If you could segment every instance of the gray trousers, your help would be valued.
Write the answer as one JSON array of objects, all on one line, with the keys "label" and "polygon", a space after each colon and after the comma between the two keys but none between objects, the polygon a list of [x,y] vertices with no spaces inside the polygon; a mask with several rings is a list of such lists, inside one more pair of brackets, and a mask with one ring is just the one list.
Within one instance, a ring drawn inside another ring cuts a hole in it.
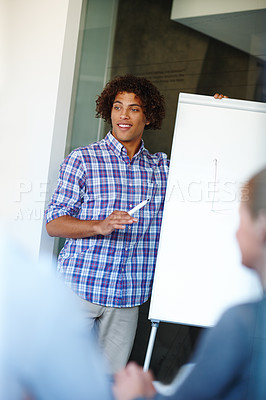
[{"label": "gray trousers", "polygon": [[126,364],[130,355],[133,346],[138,320],[139,306],[126,308],[117,308],[107,307],[91,303],[85,300],[81,299],[83,309],[90,329],[95,330],[99,341],[100,348],[101,348],[106,359],[109,370],[110,373],[114,373],[123,368]]}]

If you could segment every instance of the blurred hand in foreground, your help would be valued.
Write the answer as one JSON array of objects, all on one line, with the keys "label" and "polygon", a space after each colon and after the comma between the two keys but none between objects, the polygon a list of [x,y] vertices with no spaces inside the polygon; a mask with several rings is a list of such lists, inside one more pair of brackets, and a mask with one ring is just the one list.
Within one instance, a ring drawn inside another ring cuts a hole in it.
[{"label": "blurred hand in foreground", "polygon": [[132,400],[139,397],[148,399],[153,397],[157,393],[152,383],[153,379],[153,375],[150,371],[144,372],[142,367],[131,361],[124,369],[115,374],[115,382],[113,388],[114,395],[117,400]]}]

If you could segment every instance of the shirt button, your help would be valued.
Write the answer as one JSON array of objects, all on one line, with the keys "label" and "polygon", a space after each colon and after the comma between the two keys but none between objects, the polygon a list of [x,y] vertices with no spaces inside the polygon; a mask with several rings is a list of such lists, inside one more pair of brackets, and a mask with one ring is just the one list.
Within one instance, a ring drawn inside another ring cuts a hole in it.
[{"label": "shirt button", "polygon": [[131,204],[128,206],[131,208],[134,206]]}]

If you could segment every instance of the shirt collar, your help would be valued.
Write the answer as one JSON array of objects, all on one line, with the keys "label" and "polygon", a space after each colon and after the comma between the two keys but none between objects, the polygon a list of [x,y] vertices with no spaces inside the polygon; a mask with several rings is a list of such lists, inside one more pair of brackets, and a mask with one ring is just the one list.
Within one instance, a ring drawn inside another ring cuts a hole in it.
[{"label": "shirt collar", "polygon": [[[126,148],[112,135],[111,131],[109,131],[106,136],[105,139],[108,146],[113,150],[115,154],[119,155],[123,154],[127,154]],[[141,144],[140,148],[133,158],[134,158],[141,154],[145,149],[143,140],[141,140]]]}]

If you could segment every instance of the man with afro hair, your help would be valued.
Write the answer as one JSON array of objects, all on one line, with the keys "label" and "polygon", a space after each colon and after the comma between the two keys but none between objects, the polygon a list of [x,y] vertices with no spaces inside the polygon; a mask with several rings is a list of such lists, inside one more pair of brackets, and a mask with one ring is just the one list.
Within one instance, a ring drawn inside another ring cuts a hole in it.
[{"label": "man with afro hair", "polygon": [[[139,306],[148,300],[151,293],[161,225],[169,165],[169,161],[164,153],[151,154],[145,147],[142,138],[144,129],[159,129],[165,116],[164,99],[155,86],[147,79],[130,75],[116,77],[107,84],[96,102],[96,116],[102,118],[111,124],[111,129],[103,139],[88,146],[74,150],[62,163],[57,186],[46,211],[47,232],[52,236],[67,238],[58,258],[58,270],[66,282],[79,296],[91,328],[96,328],[100,344],[109,364],[112,374],[124,367],[128,360],[134,340],[137,324]],[[147,204],[131,215],[130,210],[145,200]]]}]

